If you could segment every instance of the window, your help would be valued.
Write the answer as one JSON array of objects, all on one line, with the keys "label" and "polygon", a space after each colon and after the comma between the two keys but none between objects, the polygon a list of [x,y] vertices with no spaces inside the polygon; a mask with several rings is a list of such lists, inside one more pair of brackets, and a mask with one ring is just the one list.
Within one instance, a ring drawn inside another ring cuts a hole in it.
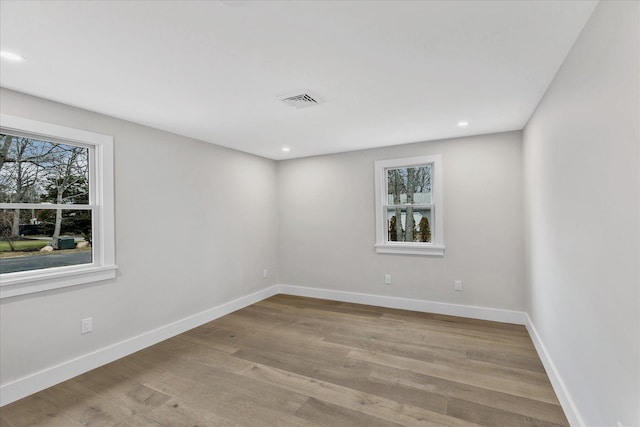
[{"label": "window", "polygon": [[375,162],[376,206],[376,252],[381,253],[389,253],[423,255],[437,255],[442,256],[444,252],[442,202],[442,164],[440,155],[379,161]]},{"label": "window", "polygon": [[113,138],[108,136],[2,114],[0,118],[0,298],[8,297],[115,278],[113,180]]}]

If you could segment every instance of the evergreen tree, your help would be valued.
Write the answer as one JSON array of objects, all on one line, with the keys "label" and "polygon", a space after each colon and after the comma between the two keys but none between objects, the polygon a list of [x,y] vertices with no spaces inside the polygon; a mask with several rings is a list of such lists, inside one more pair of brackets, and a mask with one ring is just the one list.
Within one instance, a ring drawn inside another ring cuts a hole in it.
[{"label": "evergreen tree", "polygon": [[431,233],[430,226],[428,218],[425,216],[420,220],[419,225],[421,240],[421,242],[431,242]]},{"label": "evergreen tree", "polygon": [[389,241],[398,241],[397,229],[396,224],[396,217],[394,214],[389,221]]}]

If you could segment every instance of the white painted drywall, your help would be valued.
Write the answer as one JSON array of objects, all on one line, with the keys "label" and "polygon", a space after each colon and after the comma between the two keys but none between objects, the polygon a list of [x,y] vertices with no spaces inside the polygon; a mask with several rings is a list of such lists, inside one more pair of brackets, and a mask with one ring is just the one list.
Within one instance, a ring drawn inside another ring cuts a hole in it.
[{"label": "white painted drywall", "polygon": [[[520,131],[406,145],[284,161],[279,162],[278,181],[280,200],[280,279],[283,284],[344,291],[522,311],[525,305],[524,296],[522,184],[522,148]],[[380,254],[375,253],[374,161],[431,154],[442,154],[444,175],[445,256],[439,257]],[[454,292],[454,279],[464,280],[464,292]],[[392,286],[384,285],[384,274],[392,274]]]},{"label": "white painted drywall", "polygon": [[579,414],[577,420],[587,426],[616,426],[619,420],[625,427],[640,426],[640,370],[639,265],[640,207],[639,48],[639,3],[606,1],[599,4],[525,129],[524,142],[528,262],[528,286],[527,311]]},{"label": "white painted drywall", "polygon": [[[2,113],[78,128],[114,136],[115,151],[116,261],[119,266],[116,280],[112,281],[5,299],[0,302],[0,370],[3,384],[198,313],[277,283],[277,245],[276,162],[116,119],[3,89],[0,95]],[[93,333],[80,335],[81,318],[93,317]],[[263,280],[262,269],[270,269],[269,279]]]}]

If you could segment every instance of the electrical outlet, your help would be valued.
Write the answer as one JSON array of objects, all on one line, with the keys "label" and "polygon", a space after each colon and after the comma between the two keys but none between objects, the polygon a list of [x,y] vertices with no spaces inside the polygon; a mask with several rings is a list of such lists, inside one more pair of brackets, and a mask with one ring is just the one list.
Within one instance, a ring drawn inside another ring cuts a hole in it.
[{"label": "electrical outlet", "polygon": [[461,280],[455,280],[454,285],[455,292],[456,291],[462,291],[463,289],[463,284]]},{"label": "electrical outlet", "polygon": [[390,274],[385,274],[384,279],[384,283],[387,285],[391,285],[392,281],[391,276]]},{"label": "electrical outlet", "polygon": [[82,325],[81,329],[81,333],[84,334],[92,332],[92,318],[84,318],[86,319],[82,319],[81,324]]},{"label": "electrical outlet", "polygon": [[268,277],[268,271],[269,270],[265,269],[263,271],[263,279],[267,279]]}]

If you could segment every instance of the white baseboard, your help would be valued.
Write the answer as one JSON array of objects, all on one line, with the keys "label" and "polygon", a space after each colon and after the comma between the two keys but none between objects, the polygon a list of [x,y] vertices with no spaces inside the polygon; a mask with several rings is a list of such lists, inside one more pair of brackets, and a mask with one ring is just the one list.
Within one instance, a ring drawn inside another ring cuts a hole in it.
[{"label": "white baseboard", "polygon": [[[517,324],[529,324],[523,312],[481,307],[452,304],[422,300],[304,287],[280,284],[264,289],[155,329],[46,369],[7,383],[0,386],[0,407],[5,405],[138,351],[169,338],[255,303],[279,293],[386,307],[393,308]],[[541,357],[545,361],[537,341],[534,339]],[[549,372],[554,371],[547,368]]]},{"label": "white baseboard", "polygon": [[525,313],[526,324],[525,325],[527,329],[552,385],[555,392],[569,422],[570,426],[575,427],[580,427],[586,425],[568,391],[568,390],[539,335],[529,315]]},{"label": "white baseboard", "polygon": [[279,293],[291,295],[317,298],[400,309],[446,315],[524,325],[526,321],[524,312],[473,306],[462,305],[423,300],[358,293],[280,284],[278,287]]},{"label": "white baseboard", "polygon": [[278,287],[275,285],[270,287],[220,305],[139,335],[49,368],[10,382],[0,386],[0,407],[5,405],[106,364],[201,325],[272,296],[278,293]]}]

